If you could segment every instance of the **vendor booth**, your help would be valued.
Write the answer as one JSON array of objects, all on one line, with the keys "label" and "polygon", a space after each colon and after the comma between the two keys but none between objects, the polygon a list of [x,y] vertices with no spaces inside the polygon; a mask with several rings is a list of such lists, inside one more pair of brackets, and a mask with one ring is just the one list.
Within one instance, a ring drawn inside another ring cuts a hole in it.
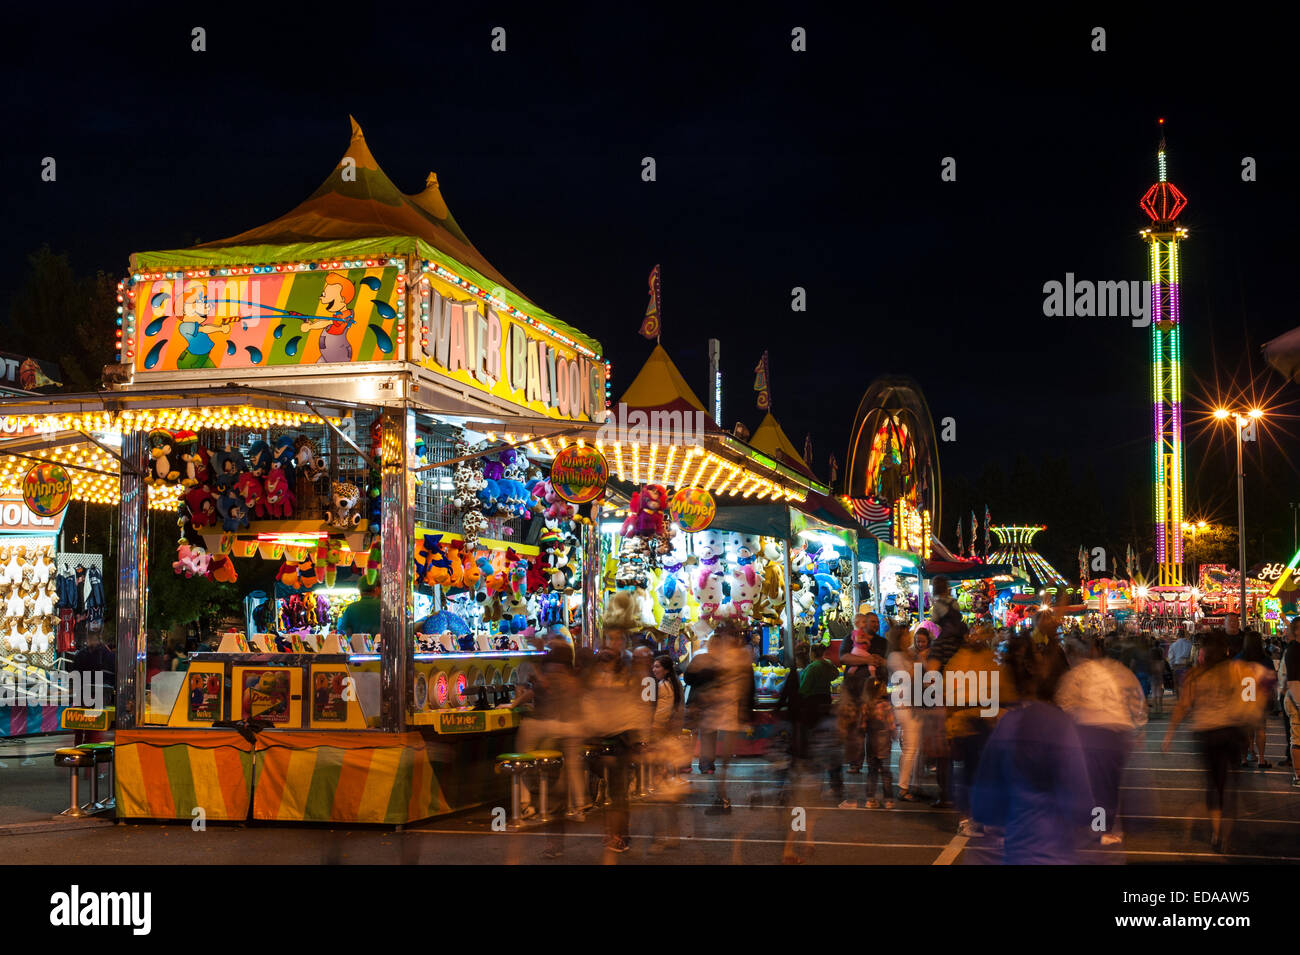
[{"label": "vendor booth", "polygon": [[[351,145],[333,173],[308,201],[264,227],[190,249],[136,254],[120,287],[119,363],[107,368],[108,392],[4,401],[0,417],[43,435],[41,447],[4,448],[77,465],[73,497],[119,505],[117,791],[118,816],[161,819],[266,819],[400,824],[472,804],[495,794],[491,756],[510,747],[519,714],[493,705],[509,699],[520,670],[536,653],[516,623],[540,612],[526,585],[540,548],[527,540],[545,498],[533,494],[546,477],[510,442],[463,427],[467,416],[507,414],[529,423],[533,437],[604,418],[607,368],[599,343],[543,311],[501,276],[471,244],[448,211],[434,175],[419,195],[402,194],[378,166],[354,122]],[[275,568],[275,585],[247,593],[243,627],[223,633],[217,651],[193,654],[188,671],[147,677],[145,631],[150,577],[169,573],[233,582],[253,559]],[[177,516],[177,553],[173,565],[148,565],[149,507]],[[556,634],[571,620],[567,604],[553,609]]]}]

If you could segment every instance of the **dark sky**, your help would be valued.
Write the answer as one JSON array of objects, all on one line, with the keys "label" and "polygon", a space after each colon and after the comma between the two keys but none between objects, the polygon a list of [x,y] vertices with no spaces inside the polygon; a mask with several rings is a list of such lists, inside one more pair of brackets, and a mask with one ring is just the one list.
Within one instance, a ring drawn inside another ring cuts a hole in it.
[{"label": "dark sky", "polygon": [[[30,5],[8,9],[2,89],[6,130],[0,317],[24,271],[24,257],[43,242],[69,254],[77,270],[124,273],[130,253],[228,236],[279,216],[314,191],[347,146],[349,112],[361,122],[376,158],[399,187],[414,193],[432,168],[459,223],[489,260],[537,303],[604,342],[619,394],[650,350],[637,333],[650,267],[663,265],[664,343],[697,390],[706,388],[706,338],[721,338],[726,389],[723,424],[758,422],[751,388],[757,356],[771,350],[775,409],[797,447],[811,431],[820,473],[831,450],[842,462],[857,398],[880,373],[910,374],[922,384],[935,418],[956,417],[958,442],[941,446],[943,474],[971,477],[1025,449],[1068,455],[1077,468],[1094,465],[1106,500],[1118,502],[1130,475],[1150,473],[1150,332],[1118,319],[1044,318],[1042,284],[1070,273],[1094,280],[1147,278],[1138,199],[1155,177],[1156,116],[1168,117],[1170,177],[1187,195],[1183,301],[1190,509],[1230,521],[1236,514],[1224,441],[1191,433],[1217,382],[1284,384],[1259,361],[1259,344],[1294,326],[1294,68],[1288,30],[1258,14],[1200,20],[1179,15],[924,14],[900,21],[800,3],[721,14],[702,5],[470,10],[454,4],[285,12],[264,4],[250,20],[208,4],[190,11]],[[1250,465],[1253,521],[1289,529],[1296,441],[1284,434]],[[790,289],[807,289],[808,313],[790,313]],[[57,158],[58,182],[40,182],[41,157]],[[491,28],[507,28],[507,53],[490,52]],[[808,53],[790,51],[793,26],[807,28]],[[191,27],[207,29],[207,53],[190,51]],[[1258,182],[1241,182],[1242,156],[1258,160]],[[641,157],[656,158],[658,182],[641,182]],[[956,157],[957,182],[940,182],[942,157]],[[1106,27],[1107,52],[1090,51],[1092,27]]]}]

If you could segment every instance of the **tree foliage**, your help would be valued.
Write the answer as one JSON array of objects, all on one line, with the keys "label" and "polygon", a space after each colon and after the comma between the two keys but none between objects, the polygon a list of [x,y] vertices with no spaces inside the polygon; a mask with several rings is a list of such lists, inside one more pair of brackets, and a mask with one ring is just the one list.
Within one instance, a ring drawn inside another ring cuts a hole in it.
[{"label": "tree foliage", "polygon": [[24,281],[14,294],[4,338],[5,349],[58,363],[61,369],[64,391],[94,391],[100,386],[104,365],[116,361],[115,334],[117,301],[116,280],[104,272],[83,276],[75,273],[66,255],[54,253],[46,244],[29,256],[29,269]]}]

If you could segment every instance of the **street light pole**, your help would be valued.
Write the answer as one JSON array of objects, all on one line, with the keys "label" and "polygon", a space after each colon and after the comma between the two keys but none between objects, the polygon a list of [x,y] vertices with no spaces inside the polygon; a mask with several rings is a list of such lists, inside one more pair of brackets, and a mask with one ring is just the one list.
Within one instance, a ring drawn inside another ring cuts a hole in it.
[{"label": "street light pole", "polygon": [[1236,434],[1237,474],[1238,517],[1239,545],[1239,571],[1240,589],[1239,622],[1242,630],[1247,629],[1246,606],[1246,580],[1244,508],[1244,476],[1242,428],[1246,420],[1241,414],[1235,414]]}]

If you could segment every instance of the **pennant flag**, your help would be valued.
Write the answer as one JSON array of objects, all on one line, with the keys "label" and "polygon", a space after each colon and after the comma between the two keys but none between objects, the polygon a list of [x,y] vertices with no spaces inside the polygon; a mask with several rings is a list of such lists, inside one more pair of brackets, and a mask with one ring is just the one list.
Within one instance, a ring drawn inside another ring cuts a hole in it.
[{"label": "pennant flag", "polygon": [[769,410],[771,406],[769,372],[769,352],[765,350],[755,370],[756,374],[754,389],[758,393],[757,406],[759,410]]},{"label": "pennant flag", "polygon": [[811,433],[806,433],[803,456],[805,462],[811,464],[813,458]]},{"label": "pennant flag", "polygon": [[969,555],[972,559],[976,556],[976,545],[978,529],[978,521],[975,513],[972,509],[971,516],[971,531],[969,547]]},{"label": "pennant flag", "polygon": [[1088,578],[1087,571],[1087,552],[1081,544],[1078,555],[1081,585],[1085,584]]},{"label": "pennant flag", "polygon": [[851,507],[854,514],[872,536],[887,543],[892,543],[892,510],[890,505],[871,499],[851,499]]},{"label": "pennant flag", "polygon": [[987,561],[990,551],[990,528],[991,524],[990,517],[990,512],[987,504],[986,504],[984,520],[984,556]]},{"label": "pennant flag", "polygon": [[960,557],[963,549],[963,522],[960,517],[959,519],[956,532],[956,556]]},{"label": "pennant flag", "polygon": [[645,338],[658,340],[661,332],[660,309],[660,266],[656,265],[650,274],[649,279],[650,298],[640,330],[640,334]]},{"label": "pennant flag", "polygon": [[833,484],[837,481],[838,467],[837,459],[832,452],[829,456],[828,466],[829,465],[830,482]]}]

